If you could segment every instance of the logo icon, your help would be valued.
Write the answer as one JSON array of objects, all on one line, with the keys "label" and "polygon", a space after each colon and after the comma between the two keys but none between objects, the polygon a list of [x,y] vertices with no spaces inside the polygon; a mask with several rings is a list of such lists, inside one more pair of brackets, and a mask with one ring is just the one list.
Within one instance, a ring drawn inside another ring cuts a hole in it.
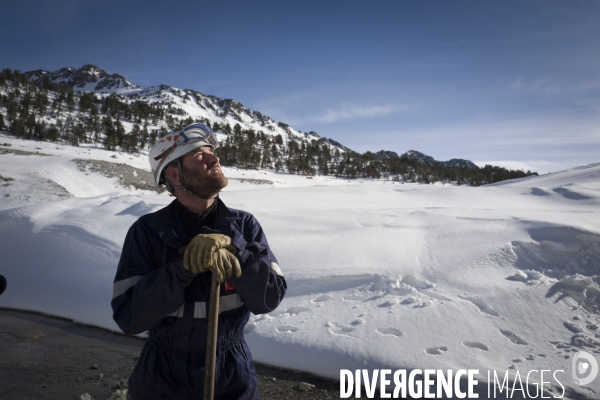
[{"label": "logo icon", "polygon": [[594,357],[589,353],[583,351],[579,351],[573,355],[572,362],[572,376],[573,380],[577,385],[584,386],[594,381],[598,374],[598,363]]}]

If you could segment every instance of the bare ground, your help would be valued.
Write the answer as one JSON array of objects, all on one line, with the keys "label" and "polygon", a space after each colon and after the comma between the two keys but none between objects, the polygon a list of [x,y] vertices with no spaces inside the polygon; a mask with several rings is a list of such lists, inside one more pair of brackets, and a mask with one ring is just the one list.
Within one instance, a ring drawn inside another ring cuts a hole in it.
[{"label": "bare ground", "polygon": [[[136,362],[145,339],[129,337],[93,327],[76,324],[68,320],[26,312],[4,309],[0,309],[0,400],[39,400],[43,399],[76,400],[86,393],[96,400],[119,399],[126,387],[127,379]],[[289,371],[256,364],[260,390],[262,399],[318,399],[339,398],[339,383],[319,378],[308,374]],[[298,390],[302,382],[315,386],[305,391]]]}]

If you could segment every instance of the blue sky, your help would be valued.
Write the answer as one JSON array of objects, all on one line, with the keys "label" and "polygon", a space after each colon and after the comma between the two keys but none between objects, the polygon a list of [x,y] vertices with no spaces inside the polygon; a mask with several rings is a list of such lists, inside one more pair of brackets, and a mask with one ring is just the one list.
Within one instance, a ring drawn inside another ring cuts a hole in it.
[{"label": "blue sky", "polygon": [[232,99],[303,131],[315,131],[360,152],[390,150],[400,153],[415,149],[440,160],[459,158],[545,173],[600,161],[600,1],[509,0],[503,1],[413,1],[248,1],[103,1],[58,0],[53,2],[23,0],[3,5],[0,39],[1,68],[51,71],[67,66],[78,68],[91,62],[110,73],[119,73],[142,87],[165,84]]}]

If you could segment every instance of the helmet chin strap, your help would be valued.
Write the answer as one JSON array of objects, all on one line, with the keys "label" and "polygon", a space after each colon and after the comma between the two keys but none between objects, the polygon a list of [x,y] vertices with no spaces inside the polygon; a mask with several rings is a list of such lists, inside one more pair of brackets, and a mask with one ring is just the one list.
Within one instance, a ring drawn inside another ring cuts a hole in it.
[{"label": "helmet chin strap", "polygon": [[177,159],[177,166],[179,174],[180,180],[181,185],[173,186],[174,191],[175,190],[182,190],[201,199],[206,200],[210,200],[218,197],[218,193],[217,193],[213,195],[205,195],[197,193],[188,188],[185,184],[180,159]]}]

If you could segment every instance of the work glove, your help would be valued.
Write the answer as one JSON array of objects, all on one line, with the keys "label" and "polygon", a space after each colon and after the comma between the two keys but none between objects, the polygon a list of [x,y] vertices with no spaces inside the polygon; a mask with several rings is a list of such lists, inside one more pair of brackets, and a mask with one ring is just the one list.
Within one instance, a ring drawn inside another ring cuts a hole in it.
[{"label": "work glove", "polygon": [[227,236],[220,234],[199,234],[193,238],[183,252],[184,267],[194,273],[201,273],[210,271],[214,274],[217,281],[221,283],[233,276],[240,277],[242,272],[239,262],[236,256],[231,252],[236,250],[231,244],[231,239]]},{"label": "work glove", "polygon": [[231,239],[227,236],[220,234],[197,234],[186,247],[183,255],[184,267],[194,273],[208,272],[212,253],[218,249],[226,247],[231,244]]},{"label": "work glove", "polygon": [[216,280],[221,283],[227,280],[234,275],[238,278],[241,276],[242,272],[238,259],[233,253],[226,248],[221,248],[214,251],[211,255],[209,266],[209,268],[215,276]]}]

